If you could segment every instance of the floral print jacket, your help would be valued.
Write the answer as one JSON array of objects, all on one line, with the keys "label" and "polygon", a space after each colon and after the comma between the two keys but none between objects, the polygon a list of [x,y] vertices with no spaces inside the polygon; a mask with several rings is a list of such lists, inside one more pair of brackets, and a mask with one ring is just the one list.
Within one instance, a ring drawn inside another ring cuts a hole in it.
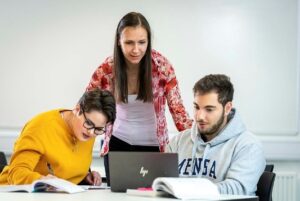
[{"label": "floral print jacket", "polygon": [[[169,142],[166,118],[165,115],[165,106],[167,102],[171,114],[178,131],[182,131],[186,129],[191,127],[192,121],[189,116],[183,104],[174,70],[172,66],[167,59],[158,52],[152,49],[152,78],[153,100],[154,105],[155,109],[157,126],[157,138],[159,143],[160,151],[163,152],[167,143]],[[97,87],[101,89],[108,90],[112,92],[113,88],[114,81],[113,70],[113,57],[108,57],[96,70],[93,74],[89,84],[86,90],[90,90]],[[109,149],[109,143],[112,132],[112,125],[108,126],[108,127],[104,137],[104,142],[101,151],[102,156],[108,153]]]}]

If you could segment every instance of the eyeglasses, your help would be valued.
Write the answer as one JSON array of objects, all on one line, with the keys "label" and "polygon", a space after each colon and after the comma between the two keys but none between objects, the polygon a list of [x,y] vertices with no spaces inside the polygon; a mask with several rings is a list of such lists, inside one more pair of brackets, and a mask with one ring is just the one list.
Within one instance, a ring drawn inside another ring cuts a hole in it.
[{"label": "eyeglasses", "polygon": [[96,127],[94,123],[86,117],[84,110],[82,108],[83,117],[84,115],[85,120],[83,124],[83,127],[90,131],[93,129],[93,134],[97,136],[100,135],[104,134],[106,130],[105,127]]}]

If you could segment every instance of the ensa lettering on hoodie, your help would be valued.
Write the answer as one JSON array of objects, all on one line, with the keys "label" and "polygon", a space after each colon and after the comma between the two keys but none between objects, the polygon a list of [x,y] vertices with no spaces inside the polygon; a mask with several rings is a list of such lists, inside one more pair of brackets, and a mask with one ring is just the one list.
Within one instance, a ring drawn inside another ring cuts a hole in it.
[{"label": "ensa lettering on hoodie", "polygon": [[[203,165],[202,167],[201,165],[203,159],[201,158],[196,158],[195,161],[194,170],[193,168],[192,176],[195,176],[201,174],[202,171],[202,173],[203,176],[210,177],[216,179],[216,171],[215,173],[216,165],[216,161],[210,161],[209,159],[205,159]],[[185,175],[187,176],[191,170],[192,166],[192,159],[190,158],[182,160],[179,164],[179,174],[181,175]],[[201,172],[201,166],[203,169]]]}]

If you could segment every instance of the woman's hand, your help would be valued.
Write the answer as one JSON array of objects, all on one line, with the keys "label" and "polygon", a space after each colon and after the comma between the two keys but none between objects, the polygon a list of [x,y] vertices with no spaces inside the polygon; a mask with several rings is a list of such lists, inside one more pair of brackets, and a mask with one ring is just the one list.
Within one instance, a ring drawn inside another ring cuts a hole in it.
[{"label": "woman's hand", "polygon": [[42,175],[40,179],[46,179],[57,178],[53,175],[51,174],[47,174],[49,175],[43,176]]},{"label": "woman's hand", "polygon": [[84,181],[91,185],[95,185],[100,186],[102,182],[102,179],[99,173],[95,171],[90,171],[86,177],[85,176]]}]

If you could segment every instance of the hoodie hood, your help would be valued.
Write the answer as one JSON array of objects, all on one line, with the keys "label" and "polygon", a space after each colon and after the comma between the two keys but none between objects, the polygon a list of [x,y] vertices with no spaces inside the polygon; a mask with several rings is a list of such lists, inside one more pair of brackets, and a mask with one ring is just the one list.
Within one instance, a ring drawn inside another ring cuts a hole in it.
[{"label": "hoodie hood", "polygon": [[217,136],[210,141],[206,142],[204,142],[199,133],[196,121],[194,121],[191,130],[191,137],[194,142],[195,143],[199,145],[204,145],[205,147],[208,143],[210,147],[215,146],[241,134],[246,131],[246,126],[244,125],[240,116],[237,112],[235,108],[233,108],[228,116],[229,120],[229,121],[225,126],[218,134]]},{"label": "hoodie hood", "polygon": [[186,130],[172,139],[171,140],[167,147],[168,152],[173,152],[178,153],[178,167],[180,176],[201,177],[211,180],[217,185],[220,193],[223,194],[236,194],[255,195],[258,180],[264,169],[266,164],[262,145],[252,133],[246,130],[246,128],[236,110],[232,109],[229,114],[227,123],[221,131],[210,141],[204,142],[198,132],[198,128],[195,122],[192,128]]}]

